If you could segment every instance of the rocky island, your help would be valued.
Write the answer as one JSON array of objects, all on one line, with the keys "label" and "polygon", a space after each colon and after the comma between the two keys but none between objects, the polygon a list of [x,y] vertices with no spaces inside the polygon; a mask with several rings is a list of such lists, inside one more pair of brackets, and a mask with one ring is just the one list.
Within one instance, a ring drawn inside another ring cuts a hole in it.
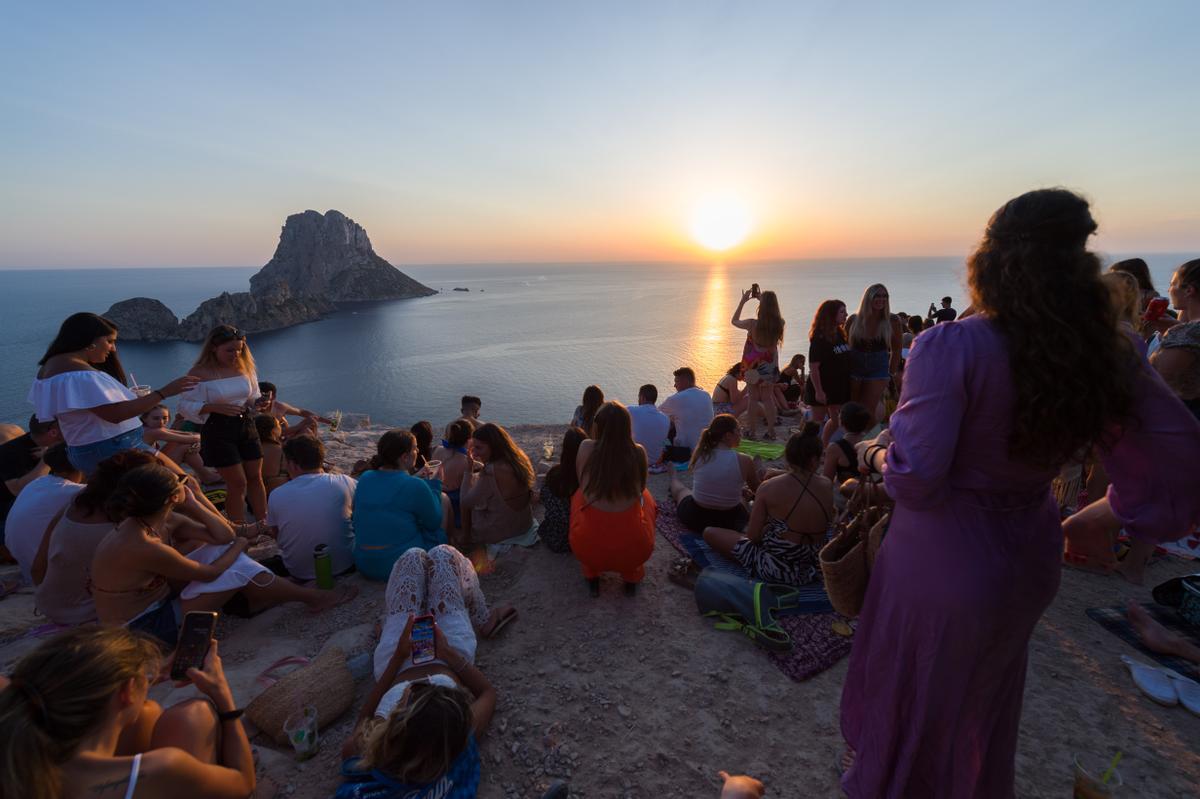
[{"label": "rocky island", "polygon": [[374,252],[365,229],[337,210],[321,213],[310,210],[287,217],[273,258],[251,278],[249,292],[224,293],[205,301],[181,322],[162,301],[141,297],[124,300],[113,305],[104,315],[120,326],[122,339],[135,341],[200,340],[217,324],[231,324],[250,334],[273,330],[319,319],[337,309],[340,304],[422,297],[438,293],[401,272]]}]

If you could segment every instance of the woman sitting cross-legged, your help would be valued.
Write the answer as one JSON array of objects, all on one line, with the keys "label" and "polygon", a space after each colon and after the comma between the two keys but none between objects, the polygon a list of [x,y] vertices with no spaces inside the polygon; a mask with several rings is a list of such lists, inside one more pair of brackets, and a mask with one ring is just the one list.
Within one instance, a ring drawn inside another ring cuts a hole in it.
[{"label": "woman sitting cross-legged", "polygon": [[558,553],[570,552],[569,534],[570,530],[570,512],[571,500],[579,485],[576,468],[577,456],[580,446],[587,438],[587,434],[581,428],[569,426],[562,439],[560,461],[547,472],[539,496],[544,509],[544,516],[539,527],[539,535],[551,551]]},{"label": "woman sitting cross-legged", "polygon": [[255,793],[255,761],[213,642],[202,669],[189,669],[188,678],[205,697],[188,700],[164,711],[147,696],[151,678],[160,671],[161,649],[153,640],[122,629],[86,626],[69,630],[43,642],[17,663],[10,682],[0,676],[0,758],[6,765],[0,772],[0,796],[28,799],[59,799],[63,797],[171,797],[175,799],[241,799]]},{"label": "woman sitting cross-legged", "polygon": [[371,468],[359,477],[353,503],[352,520],[355,533],[354,557],[357,568],[367,579],[382,580],[387,578],[398,558],[411,548],[429,549],[447,542],[446,530],[451,518],[450,501],[441,493],[441,481],[432,476],[414,476],[409,472],[418,455],[416,439],[411,432],[397,429],[386,432],[377,442],[377,453],[371,460]]},{"label": "woman sitting cross-legged", "polygon": [[609,571],[621,573],[627,595],[634,595],[637,585],[644,577],[644,565],[653,553],[657,505],[646,487],[648,472],[647,458],[644,448],[633,442],[631,418],[626,408],[616,401],[606,403],[597,411],[592,431],[593,437],[580,445],[576,465],[580,488],[573,494],[570,516],[570,548],[579,561],[592,596],[599,596],[599,574]]},{"label": "woman sitting cross-legged", "polygon": [[[121,479],[106,505],[108,514],[118,525],[100,541],[92,561],[91,584],[99,620],[106,625],[122,625],[154,635],[174,647],[182,614],[192,610],[217,611],[238,592],[243,592],[252,612],[287,601],[303,601],[313,613],[325,610],[354,597],[357,589],[334,592],[302,587],[284,579],[278,579],[268,569],[242,554],[250,540],[234,536],[227,519],[208,512],[202,525],[189,521],[173,526],[173,510],[186,502],[201,507],[176,474],[154,463],[130,470]],[[177,548],[197,544],[201,544],[186,556]],[[178,604],[173,598],[175,586],[181,588]]]},{"label": "woman sitting cross-legged", "polygon": [[205,466],[199,453],[200,437],[198,433],[188,432],[172,429],[170,412],[167,406],[160,404],[141,415],[143,442],[162,452],[165,456],[177,464],[185,464],[190,467],[202,484],[218,483],[221,479],[219,474]]},{"label": "woman sitting cross-legged", "polygon": [[677,507],[677,514],[681,522],[693,532],[700,534],[708,527],[721,527],[740,530],[744,528],[750,516],[743,503],[744,489],[748,488],[751,493],[758,487],[760,480],[757,469],[751,456],[735,451],[741,440],[741,432],[736,418],[728,413],[715,416],[708,428],[704,430],[692,456],[693,485],[690,490],[672,473],[670,490]]},{"label": "woman sitting cross-legged", "polygon": [[495,544],[526,533],[534,524],[532,511],[533,491],[536,479],[533,467],[528,457],[516,444],[504,429],[492,423],[481,424],[473,433],[470,445],[475,460],[483,464],[480,472],[469,471],[464,475],[461,492],[464,536],[473,543]]},{"label": "woman sitting cross-legged", "polygon": [[[374,659],[375,686],[364,703],[353,733],[343,747],[345,783],[336,792],[337,799],[401,796],[475,797],[481,764],[475,738],[487,729],[496,705],[496,691],[474,663],[478,635],[490,638],[517,615],[510,606],[489,611],[472,564],[453,547],[439,546],[427,551],[415,547],[396,560],[386,590],[386,614]],[[434,615],[435,660],[414,666],[411,636],[414,616]]]},{"label": "woman sitting cross-legged", "polygon": [[704,531],[704,540],[715,550],[735,560],[756,580],[798,586],[811,582],[817,577],[819,551],[826,541],[829,524],[833,516],[832,482],[818,473],[822,454],[820,426],[808,421],[802,433],[792,435],[786,444],[785,455],[788,472],[763,482],[759,487],[745,534],[734,530],[711,527]]}]

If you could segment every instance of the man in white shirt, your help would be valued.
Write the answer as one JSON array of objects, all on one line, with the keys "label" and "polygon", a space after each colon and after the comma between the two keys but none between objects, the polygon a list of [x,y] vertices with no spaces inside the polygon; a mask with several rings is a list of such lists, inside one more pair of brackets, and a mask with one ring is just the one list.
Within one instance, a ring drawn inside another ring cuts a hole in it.
[{"label": "man in white shirt", "polygon": [[628,408],[632,421],[632,434],[635,442],[643,446],[647,454],[649,462],[653,464],[660,460],[667,441],[670,425],[670,418],[655,407],[658,396],[658,389],[650,383],[639,388],[638,405]]},{"label": "man in white shirt", "polygon": [[[670,417],[674,430],[673,446],[676,450],[673,454],[672,460],[686,460],[699,441],[702,432],[712,422],[713,416],[711,395],[695,385],[695,373],[690,367],[682,367],[674,372],[674,385],[677,392],[660,403],[659,410]],[[687,449],[687,457],[682,453],[683,449]]]},{"label": "man in white shirt", "polygon": [[269,533],[276,537],[281,550],[284,565],[292,577],[301,580],[315,579],[314,548],[322,544],[326,545],[331,557],[333,575],[341,574],[353,566],[354,537],[351,525],[352,510],[356,481],[348,475],[326,473],[323,468],[325,451],[320,441],[308,435],[300,435],[289,440],[283,444],[284,463],[291,479],[270,494],[267,517]]},{"label": "man in white shirt", "polygon": [[84,475],[68,460],[65,444],[59,443],[47,449],[42,456],[42,462],[51,472],[29,482],[17,496],[8,514],[4,529],[4,544],[18,562],[24,582],[32,585],[31,567],[49,524],[83,487]]}]

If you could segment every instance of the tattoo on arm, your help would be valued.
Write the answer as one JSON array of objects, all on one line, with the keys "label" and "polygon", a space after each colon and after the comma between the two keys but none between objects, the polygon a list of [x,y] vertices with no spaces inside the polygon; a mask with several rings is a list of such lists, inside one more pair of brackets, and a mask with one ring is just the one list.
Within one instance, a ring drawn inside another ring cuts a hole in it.
[{"label": "tattoo on arm", "polygon": [[123,795],[125,789],[129,782],[129,776],[120,779],[96,785],[91,788],[92,793],[98,795],[102,795],[109,791],[113,791],[116,793]]}]

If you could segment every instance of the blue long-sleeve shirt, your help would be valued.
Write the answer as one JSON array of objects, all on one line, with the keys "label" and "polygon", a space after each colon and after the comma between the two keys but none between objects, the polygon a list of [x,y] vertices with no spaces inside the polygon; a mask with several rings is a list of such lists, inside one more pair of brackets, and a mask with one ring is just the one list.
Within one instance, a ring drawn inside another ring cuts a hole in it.
[{"label": "blue long-sleeve shirt", "polygon": [[426,550],[448,541],[442,526],[441,481],[421,479],[400,471],[370,470],[360,475],[354,499],[353,522],[355,533],[355,562],[358,570],[370,579],[387,580],[393,564],[408,548],[419,547]]}]

